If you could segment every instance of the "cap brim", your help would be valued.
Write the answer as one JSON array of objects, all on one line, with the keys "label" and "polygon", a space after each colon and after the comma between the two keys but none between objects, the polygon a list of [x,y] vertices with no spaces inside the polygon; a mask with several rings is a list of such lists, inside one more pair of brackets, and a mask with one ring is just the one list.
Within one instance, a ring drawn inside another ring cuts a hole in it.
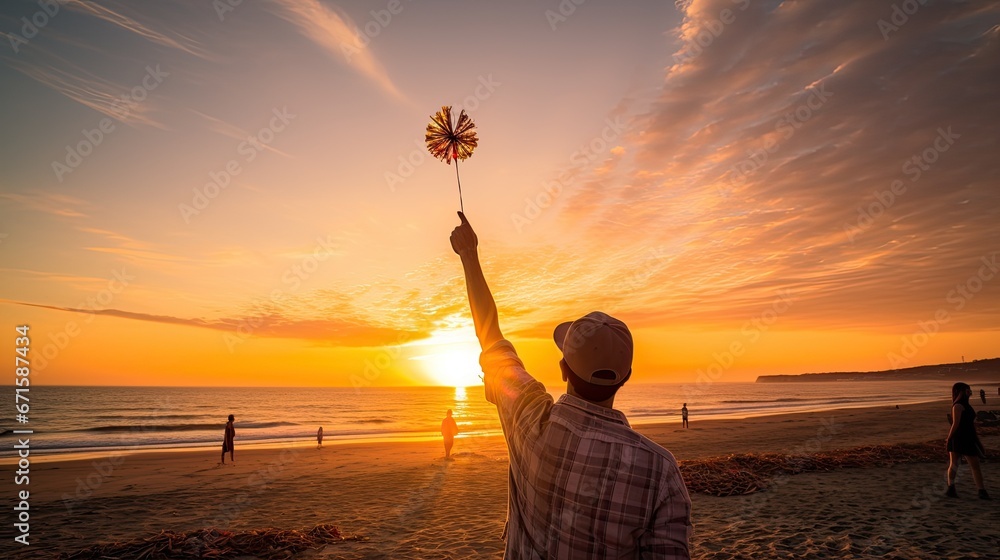
[{"label": "cap brim", "polygon": [[562,351],[566,337],[567,332],[572,324],[572,321],[568,321],[560,324],[556,327],[553,334],[553,338],[558,348]]}]

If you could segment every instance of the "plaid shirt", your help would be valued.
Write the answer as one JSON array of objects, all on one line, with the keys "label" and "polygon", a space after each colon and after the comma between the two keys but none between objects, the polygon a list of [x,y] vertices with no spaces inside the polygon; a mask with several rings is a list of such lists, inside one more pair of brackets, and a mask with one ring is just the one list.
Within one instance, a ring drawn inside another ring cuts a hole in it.
[{"label": "plaid shirt", "polygon": [[624,414],[566,394],[555,403],[542,384],[530,377],[509,341],[501,340],[481,354],[487,400],[496,405],[510,455],[506,559],[588,559],[627,558],[690,559],[688,544],[691,533],[691,501],[672,453],[631,429]]}]

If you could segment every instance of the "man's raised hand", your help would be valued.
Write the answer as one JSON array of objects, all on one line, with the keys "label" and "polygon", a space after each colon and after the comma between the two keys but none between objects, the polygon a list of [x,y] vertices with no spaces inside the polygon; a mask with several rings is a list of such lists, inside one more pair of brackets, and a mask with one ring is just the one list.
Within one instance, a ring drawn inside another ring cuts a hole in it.
[{"label": "man's raised hand", "polygon": [[475,255],[478,244],[478,238],[463,212],[458,212],[458,215],[461,220],[461,224],[454,229],[450,238],[453,249],[459,256]]}]

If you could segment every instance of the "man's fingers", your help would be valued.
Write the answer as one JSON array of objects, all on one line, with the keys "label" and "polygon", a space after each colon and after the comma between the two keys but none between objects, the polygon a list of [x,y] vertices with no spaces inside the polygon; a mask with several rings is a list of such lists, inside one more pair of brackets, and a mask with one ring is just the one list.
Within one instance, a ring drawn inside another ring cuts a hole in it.
[{"label": "man's fingers", "polygon": [[458,215],[461,220],[463,225],[469,225],[469,223],[463,212],[459,211]]}]

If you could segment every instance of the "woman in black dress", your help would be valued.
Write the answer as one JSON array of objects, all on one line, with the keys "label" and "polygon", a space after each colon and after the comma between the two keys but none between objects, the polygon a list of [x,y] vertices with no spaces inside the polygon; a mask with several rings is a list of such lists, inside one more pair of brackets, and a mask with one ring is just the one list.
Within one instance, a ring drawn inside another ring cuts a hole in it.
[{"label": "woman in black dress", "polygon": [[964,456],[969,464],[979,493],[979,497],[983,499],[990,499],[984,485],[979,462],[980,457],[985,457],[985,452],[976,433],[974,423],[976,416],[975,412],[969,403],[969,399],[972,394],[972,388],[967,384],[959,382],[954,385],[952,391],[953,396],[952,425],[946,441],[950,459],[947,475],[948,487],[946,495],[950,497],[958,497],[954,483],[961,457]]}]

